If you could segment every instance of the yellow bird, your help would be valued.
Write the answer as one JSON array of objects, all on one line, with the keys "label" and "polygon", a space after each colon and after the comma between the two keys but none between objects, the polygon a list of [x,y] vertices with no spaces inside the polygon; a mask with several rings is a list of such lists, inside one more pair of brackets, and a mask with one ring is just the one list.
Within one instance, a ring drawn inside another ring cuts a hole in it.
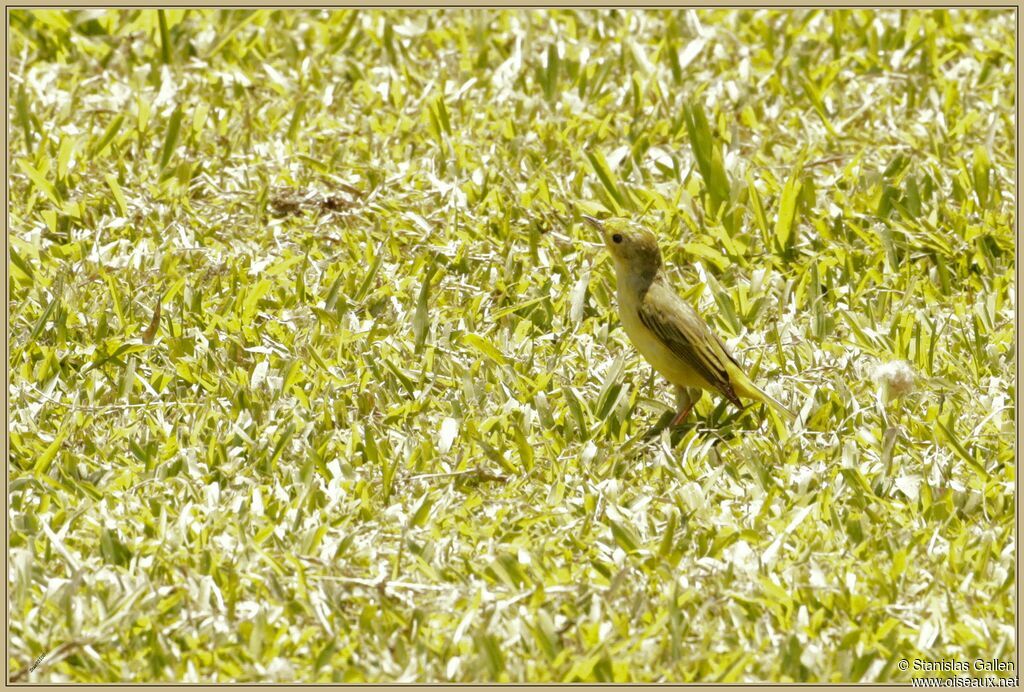
[{"label": "yellow bird", "polygon": [[[791,419],[795,414],[752,382],[718,336],[694,309],[675,292],[664,269],[656,237],[651,231],[617,219],[602,222],[590,216],[583,216],[584,220],[600,231],[613,261],[616,273],[618,307],[622,325],[633,344],[652,366],[676,387],[678,400],[684,399],[690,389],[716,391],[742,409],[741,397],[771,405]],[[700,397],[700,392],[688,405],[682,408],[670,424],[675,427],[686,418]]]}]

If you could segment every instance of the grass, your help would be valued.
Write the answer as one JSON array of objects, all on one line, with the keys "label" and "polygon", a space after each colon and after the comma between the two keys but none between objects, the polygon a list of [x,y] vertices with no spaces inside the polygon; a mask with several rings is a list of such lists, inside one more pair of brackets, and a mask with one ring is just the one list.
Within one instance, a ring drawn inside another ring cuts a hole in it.
[{"label": "grass", "polygon": [[[161,681],[907,681],[898,660],[1013,659],[1015,638],[1015,25],[1012,11],[298,11],[266,10],[10,11],[8,664],[12,679],[39,682]],[[655,229],[676,279],[759,381],[802,414],[791,427],[757,405],[741,411],[706,395],[685,427],[644,437],[671,409],[672,392],[637,355],[617,323],[611,267],[579,213],[628,216]],[[917,373],[914,390],[886,401],[872,377],[876,365],[903,359]]]}]

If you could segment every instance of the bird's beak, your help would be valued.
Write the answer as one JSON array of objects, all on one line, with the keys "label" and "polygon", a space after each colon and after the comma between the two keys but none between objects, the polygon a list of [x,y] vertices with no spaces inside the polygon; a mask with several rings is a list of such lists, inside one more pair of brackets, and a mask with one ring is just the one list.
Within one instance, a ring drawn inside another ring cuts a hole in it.
[{"label": "bird's beak", "polygon": [[607,246],[607,241],[605,235],[605,228],[602,222],[596,218],[588,215],[581,215],[581,218],[598,231],[603,244]]},{"label": "bird's beak", "polygon": [[[605,228],[602,222],[596,218],[588,215],[581,215],[581,218],[598,231],[600,238],[602,242],[594,245],[606,247],[608,246],[605,232]],[[604,258],[605,253],[601,253],[600,257],[598,260],[599,264]]]}]

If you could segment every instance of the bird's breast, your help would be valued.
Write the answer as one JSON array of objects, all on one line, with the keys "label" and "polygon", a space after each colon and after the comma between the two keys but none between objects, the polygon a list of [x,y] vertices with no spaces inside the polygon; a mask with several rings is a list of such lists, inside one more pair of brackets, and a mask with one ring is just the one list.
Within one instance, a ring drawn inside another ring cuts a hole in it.
[{"label": "bird's breast", "polygon": [[673,384],[684,387],[699,387],[707,389],[713,387],[685,361],[664,344],[659,337],[644,325],[639,316],[640,298],[638,293],[619,289],[617,293],[621,323],[625,332],[639,352],[656,370]]}]

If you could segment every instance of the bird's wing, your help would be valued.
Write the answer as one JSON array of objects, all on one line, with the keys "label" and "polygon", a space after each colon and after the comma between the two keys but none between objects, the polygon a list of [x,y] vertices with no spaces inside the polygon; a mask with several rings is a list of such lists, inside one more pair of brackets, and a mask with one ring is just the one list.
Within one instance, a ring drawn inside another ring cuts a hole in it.
[{"label": "bird's wing", "polygon": [[664,282],[655,280],[640,302],[639,315],[641,322],[661,340],[672,352],[683,360],[732,403],[743,407],[732,385],[727,368],[727,363],[734,360],[722,341],[691,306],[682,299]]}]

